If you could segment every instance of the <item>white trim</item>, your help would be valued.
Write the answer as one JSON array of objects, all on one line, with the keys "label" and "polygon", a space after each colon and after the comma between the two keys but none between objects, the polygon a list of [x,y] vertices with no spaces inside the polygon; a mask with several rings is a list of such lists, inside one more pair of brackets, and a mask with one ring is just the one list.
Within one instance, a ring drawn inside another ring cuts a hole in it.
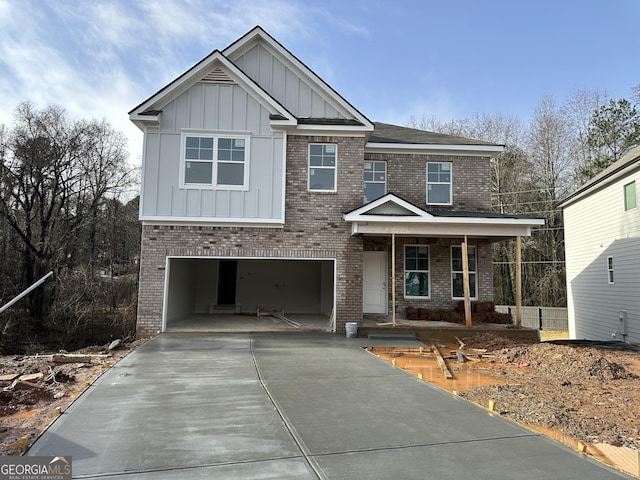
[{"label": "white trim", "polygon": [[311,83],[314,85],[309,85],[314,90],[326,101],[331,104],[337,104],[345,113],[349,113],[364,125],[362,129],[368,132],[374,131],[374,125],[360,112],[343,98],[323,80],[281,45],[259,26],[253,29],[235,42],[223,50],[224,55],[232,61],[237,59],[255,45],[259,43],[283,63],[291,66],[293,71],[302,74],[298,77],[307,84]]},{"label": "white trim", "polygon": [[281,221],[283,225],[285,223],[286,209],[286,189],[287,167],[287,155],[288,135],[286,131],[283,134],[283,140],[282,163],[282,183],[281,187],[282,191],[281,198]]},{"label": "white trim", "polygon": [[[165,255],[165,275],[163,289],[163,301],[161,317],[162,318],[161,331],[166,333],[167,323],[167,307],[169,290],[170,264],[170,259],[191,259],[214,260],[289,260],[312,261],[331,261],[333,265],[333,307],[334,315],[336,315],[337,303],[337,258],[324,257],[318,258],[296,257],[288,257],[244,256],[204,256],[182,255]],[[336,333],[337,322],[334,322],[332,333]]]},{"label": "white trim", "polygon": [[145,225],[159,225],[204,226],[227,227],[249,227],[253,226],[261,228],[283,228],[284,224],[284,218],[280,219],[233,218],[196,217],[151,216],[144,216],[139,219]]},{"label": "white trim", "polygon": [[[449,161],[427,161],[425,167],[425,176],[426,182],[425,201],[426,205],[447,206],[453,206],[453,162]],[[429,202],[429,185],[446,185],[447,182],[429,182],[429,165],[432,164],[436,165],[440,165],[449,164],[449,175],[450,179],[448,183],[449,187],[449,202],[441,203],[433,202]]]},{"label": "white trim", "polygon": [[162,108],[196,83],[210,71],[219,65],[224,72],[260,104],[264,106],[272,114],[278,114],[284,116],[287,120],[277,120],[277,125],[296,125],[297,121],[294,115],[276,101],[257,84],[218,50],[217,49],[188,70],[182,75],[174,80],[129,112],[129,119],[142,130],[145,124],[157,124],[161,113],[157,115],[141,115],[144,111]]},{"label": "white trim", "polygon": [[456,154],[468,156],[488,156],[493,157],[504,151],[504,147],[500,146],[476,145],[454,145],[432,144],[412,144],[368,142],[365,146],[365,153],[407,153],[442,154]]},{"label": "white trim", "polygon": [[380,163],[384,164],[384,188],[384,192],[382,196],[377,198],[382,198],[387,194],[388,180],[388,164],[387,160],[364,160],[364,164],[371,163],[372,165],[372,170],[374,174],[374,178],[371,182],[364,179],[364,176],[367,172],[366,168],[363,168],[363,201],[368,203],[365,194],[366,187],[367,183],[372,184],[379,184],[383,183],[375,180],[375,164]]},{"label": "white trim", "polygon": [[[462,273],[462,270],[453,270],[453,249],[458,248],[462,251],[462,245],[451,245],[450,252],[450,261],[451,299],[454,300],[464,300],[464,295],[460,297],[454,297],[454,284],[453,277],[454,273]],[[475,286],[475,296],[469,297],[473,300],[478,300],[478,294],[479,296],[478,288],[478,249],[477,245],[468,245],[468,249],[473,248],[475,253],[475,269],[473,273],[475,277],[474,288]],[[471,271],[468,272],[471,274]]]},{"label": "white trim", "polygon": [[[338,145],[335,143],[323,143],[316,142],[307,144],[307,191],[313,193],[336,193],[338,189],[337,182],[338,184]],[[335,165],[332,167],[318,166],[311,166],[311,153],[310,151],[312,146],[334,146]],[[334,185],[333,189],[311,189],[311,169],[328,170],[333,170],[334,176]]]},{"label": "white trim", "polygon": [[[180,155],[179,175],[178,189],[229,191],[249,191],[251,146],[251,135],[243,132],[236,132],[230,133],[226,131],[191,129],[182,129],[180,133],[181,137],[180,146],[181,150]],[[245,144],[244,148],[243,173],[243,185],[218,184],[218,168],[220,163],[228,163],[230,162],[220,161],[218,157],[220,139],[239,139],[244,140]],[[213,139],[212,156],[211,160],[186,159],[186,137],[199,138],[209,138]],[[187,161],[206,163],[211,163],[212,167],[212,174],[211,183],[185,183],[186,165]]]},{"label": "white trim", "polygon": [[[431,250],[430,245],[424,244],[405,244],[403,248],[403,283],[402,281],[403,289],[403,295],[405,299],[430,300],[431,298],[431,281],[432,277],[431,272]],[[427,272],[428,284],[427,286],[428,294],[427,296],[408,296],[406,293],[406,275],[407,271],[416,272]],[[428,256],[428,269],[426,270],[419,269],[407,270],[406,265],[406,247],[423,247],[427,248]]]},{"label": "white trim", "polygon": [[[635,179],[634,179],[622,184],[623,214],[628,212],[632,212],[638,208],[638,198],[637,187]],[[626,200],[627,200],[626,193],[626,187],[632,184],[634,185],[635,201],[636,205],[632,208],[627,209]]]},{"label": "white trim", "polygon": [[[375,217],[371,216],[364,216],[362,215],[388,202],[393,203],[416,215],[417,216],[424,216],[433,217],[421,209],[397,196],[392,193],[387,193],[387,194],[353,211],[343,215],[343,218],[347,221],[367,220]],[[388,219],[390,217],[383,217]]]}]

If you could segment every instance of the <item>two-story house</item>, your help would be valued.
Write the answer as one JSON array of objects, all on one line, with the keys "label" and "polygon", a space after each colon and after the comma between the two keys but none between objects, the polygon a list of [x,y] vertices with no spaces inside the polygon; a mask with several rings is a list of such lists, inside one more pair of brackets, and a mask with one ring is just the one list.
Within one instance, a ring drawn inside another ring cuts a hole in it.
[{"label": "two-story house", "polygon": [[491,242],[530,234],[530,229],[543,221],[490,213],[490,160],[503,150],[503,146],[371,121],[260,27],[256,27],[223,50],[214,52],[129,112],[130,118],[144,133],[140,218],[143,224],[137,333],[144,336],[163,330],[190,315],[220,311],[255,312],[259,308],[329,316],[333,311],[337,330],[344,330],[345,322],[361,322],[364,313],[402,313],[407,305],[441,308],[453,307],[464,295],[462,242],[467,235],[469,292],[471,299],[492,300],[493,292]]},{"label": "two-story house", "polygon": [[564,217],[569,327],[570,338],[579,339],[623,341],[640,344],[640,276],[636,267],[640,267],[640,206],[638,202],[638,186],[640,182],[640,146],[632,149],[577,190],[562,203]]}]

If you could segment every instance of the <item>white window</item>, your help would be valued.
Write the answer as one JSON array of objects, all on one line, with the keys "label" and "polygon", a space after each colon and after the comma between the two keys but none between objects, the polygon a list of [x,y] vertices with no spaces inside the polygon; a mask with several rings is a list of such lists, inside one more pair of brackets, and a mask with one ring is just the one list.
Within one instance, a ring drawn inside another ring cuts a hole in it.
[{"label": "white window", "polygon": [[611,256],[607,257],[607,262],[608,282],[610,284],[614,284],[614,273],[613,258],[614,257]]},{"label": "white window", "polygon": [[427,204],[436,205],[452,205],[452,183],[451,176],[452,164],[449,162],[427,162]]},{"label": "white window", "polygon": [[367,203],[386,195],[386,161],[364,161],[364,202]]},{"label": "white window", "polygon": [[202,133],[184,133],[182,137],[182,160],[181,187],[213,188],[236,189],[243,190],[248,188],[248,150],[249,140],[248,136],[222,135],[217,135]]},{"label": "white window", "polygon": [[[451,251],[452,292],[452,299],[464,299],[463,267],[462,246],[452,246]],[[467,254],[469,274],[469,280],[470,298],[477,299],[477,267],[476,246],[467,246]]]},{"label": "white window", "polygon": [[405,298],[430,298],[429,261],[429,247],[424,245],[405,245],[405,260],[404,264],[405,276]]},{"label": "white window", "polygon": [[637,207],[636,186],[635,181],[634,181],[624,185],[624,211],[635,209]]},{"label": "white window", "polygon": [[337,148],[335,144],[309,144],[309,166],[308,189],[314,191],[336,192],[336,187]]}]

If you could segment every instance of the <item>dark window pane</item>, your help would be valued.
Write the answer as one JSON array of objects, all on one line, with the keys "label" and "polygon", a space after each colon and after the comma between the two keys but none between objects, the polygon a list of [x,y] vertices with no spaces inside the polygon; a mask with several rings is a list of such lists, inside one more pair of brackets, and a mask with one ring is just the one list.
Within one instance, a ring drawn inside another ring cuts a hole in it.
[{"label": "dark window pane", "polygon": [[187,161],[185,164],[185,183],[192,184],[212,184],[212,163],[208,162],[199,162]]},{"label": "dark window pane", "polygon": [[405,272],[405,296],[425,297],[429,295],[428,284],[428,274],[424,272]]},{"label": "dark window pane", "polygon": [[186,137],[186,147],[189,148],[199,148],[199,143],[200,139],[197,137]]},{"label": "dark window pane", "polygon": [[218,176],[217,181],[218,185],[244,185],[244,164],[220,163],[218,165]]},{"label": "dark window pane", "polygon": [[335,186],[335,169],[314,168],[310,168],[309,185],[310,190],[333,190]]},{"label": "dark window pane", "polygon": [[381,197],[385,194],[385,185],[382,183],[365,183],[364,190],[365,202],[369,202]]},{"label": "dark window pane", "polygon": [[232,139],[226,138],[220,138],[218,141],[218,147],[219,149],[223,149],[230,150],[232,145]]},{"label": "dark window pane", "polygon": [[450,187],[447,183],[447,185],[429,185],[428,192],[428,203],[445,204],[450,204]]}]

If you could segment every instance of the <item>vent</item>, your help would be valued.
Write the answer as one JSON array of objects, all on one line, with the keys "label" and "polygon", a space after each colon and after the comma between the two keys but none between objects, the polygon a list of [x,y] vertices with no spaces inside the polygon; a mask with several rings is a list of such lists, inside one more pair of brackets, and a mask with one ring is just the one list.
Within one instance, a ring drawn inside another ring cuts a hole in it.
[{"label": "vent", "polygon": [[210,72],[204,77],[200,81],[200,83],[215,84],[222,84],[233,85],[237,84],[219,67],[217,67]]}]

